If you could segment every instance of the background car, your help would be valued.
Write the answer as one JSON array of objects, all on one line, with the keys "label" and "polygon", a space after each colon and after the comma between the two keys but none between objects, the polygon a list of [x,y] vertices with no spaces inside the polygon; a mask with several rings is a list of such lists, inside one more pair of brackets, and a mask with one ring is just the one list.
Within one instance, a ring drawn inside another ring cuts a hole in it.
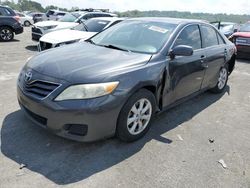
[{"label": "background car", "polygon": [[233,71],[235,60],[235,46],[214,27],[207,23],[201,21],[165,18],[137,18],[126,20],[99,33],[85,42],[77,43],[41,53],[28,60],[27,64],[22,69],[18,78],[18,85],[17,92],[19,104],[28,117],[43,128],[48,129],[60,136],[75,140],[89,142],[111,137],[115,135],[123,141],[131,142],[137,140],[146,134],[150,127],[150,123],[154,114],[174,106],[198,94],[207,90],[217,93],[225,91],[229,74]]},{"label": "background car", "polygon": [[34,22],[34,21],[32,16],[30,16],[23,14],[19,12],[16,12],[16,13],[20,18],[20,20],[21,24],[27,27],[35,23]]},{"label": "background car", "polygon": [[245,58],[249,59],[250,57],[250,22],[246,22],[248,23],[243,24],[238,31],[231,36],[230,35],[230,40],[236,45],[237,51],[237,57],[240,58]]},{"label": "background car", "polygon": [[221,31],[219,32],[222,32],[227,38],[231,36],[233,33],[237,32],[240,26],[239,25],[239,24],[231,22],[212,22],[213,25]]},{"label": "background car", "polygon": [[102,17],[98,18],[93,18],[71,29],[68,29],[51,32],[46,34],[42,37],[40,38],[38,46],[38,51],[42,51],[48,49],[57,47],[78,42],[78,41],[87,39],[100,32],[124,20],[126,18],[110,17]]},{"label": "background car", "polygon": [[112,17],[116,16],[115,14],[103,12],[93,12],[75,11],[77,12],[68,13],[57,21],[45,21],[34,24],[34,25],[32,28],[32,40],[37,41],[45,34],[54,31],[59,30],[72,28],[89,19],[96,17]]},{"label": "background car", "polygon": [[68,13],[64,11],[54,10],[48,10],[45,14],[43,18],[44,22],[46,20],[54,20],[56,21],[67,14]]},{"label": "background car", "polygon": [[13,40],[14,36],[14,34],[19,34],[23,32],[23,28],[20,22],[20,17],[10,8],[6,6],[1,6],[0,4],[0,40],[3,41],[9,41]]},{"label": "background car", "polygon": [[46,14],[38,12],[37,12],[33,12],[27,15],[33,17],[34,24],[35,23],[43,21],[44,15]]}]

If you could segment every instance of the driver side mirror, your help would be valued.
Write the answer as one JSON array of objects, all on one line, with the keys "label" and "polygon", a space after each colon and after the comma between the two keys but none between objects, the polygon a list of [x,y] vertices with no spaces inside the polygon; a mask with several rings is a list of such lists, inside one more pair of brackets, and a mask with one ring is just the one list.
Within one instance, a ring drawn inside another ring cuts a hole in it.
[{"label": "driver side mirror", "polygon": [[238,29],[236,27],[234,30],[234,33],[238,32]]},{"label": "driver side mirror", "polygon": [[193,48],[191,46],[183,45],[179,45],[175,47],[169,52],[169,55],[172,60],[173,58],[174,60],[175,56],[189,56],[193,55]]}]

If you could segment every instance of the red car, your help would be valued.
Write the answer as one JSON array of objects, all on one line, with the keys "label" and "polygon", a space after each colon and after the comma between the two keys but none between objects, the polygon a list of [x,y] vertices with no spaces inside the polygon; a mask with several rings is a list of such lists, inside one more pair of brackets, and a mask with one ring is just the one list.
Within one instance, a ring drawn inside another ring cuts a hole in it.
[{"label": "red car", "polygon": [[247,23],[241,26],[238,32],[235,33],[231,36],[228,38],[234,43],[235,43],[237,50],[237,57],[240,58],[250,58],[250,22],[247,22]]}]

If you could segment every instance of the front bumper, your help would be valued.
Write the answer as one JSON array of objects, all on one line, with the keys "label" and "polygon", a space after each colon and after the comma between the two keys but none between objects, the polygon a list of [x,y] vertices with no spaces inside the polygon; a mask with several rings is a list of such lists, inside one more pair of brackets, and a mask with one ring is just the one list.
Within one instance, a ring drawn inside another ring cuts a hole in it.
[{"label": "front bumper", "polygon": [[[84,100],[75,100],[67,101],[55,102],[49,99],[41,100],[35,100],[30,97],[26,96],[22,90],[18,86],[17,93],[18,100],[21,108],[31,120],[42,127],[51,131],[59,136],[78,141],[89,142],[98,140],[113,136],[115,133],[117,121],[118,116],[124,102],[121,97],[112,95],[110,95],[94,99]],[[68,129],[69,125],[81,125],[88,129],[84,133],[80,134],[72,134]]]},{"label": "front bumper", "polygon": [[15,32],[16,36],[18,34],[24,33],[22,32],[24,31],[22,26],[15,28]]},{"label": "front bumper", "polygon": [[42,36],[41,34],[33,33],[32,34],[32,40],[38,42],[39,40]]}]

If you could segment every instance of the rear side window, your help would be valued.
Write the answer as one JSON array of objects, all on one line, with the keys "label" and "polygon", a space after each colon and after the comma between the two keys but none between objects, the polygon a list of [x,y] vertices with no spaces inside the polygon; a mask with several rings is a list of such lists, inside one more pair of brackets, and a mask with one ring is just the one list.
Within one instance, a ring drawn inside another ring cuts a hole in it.
[{"label": "rear side window", "polygon": [[15,14],[13,13],[6,8],[0,7],[0,15],[3,16],[12,16]]},{"label": "rear side window", "polygon": [[213,46],[218,45],[218,40],[216,31],[211,27],[209,26],[202,25],[201,28],[201,30],[203,38],[203,46],[204,48]]},{"label": "rear side window", "polygon": [[218,39],[219,44],[222,45],[220,44],[225,44],[225,41],[224,40],[219,33],[217,33]]},{"label": "rear side window", "polygon": [[193,49],[194,50],[200,49],[201,47],[201,40],[200,31],[198,25],[190,25],[192,26],[187,26],[180,34],[176,40],[174,46],[175,47],[179,45],[184,45],[191,46]]}]

